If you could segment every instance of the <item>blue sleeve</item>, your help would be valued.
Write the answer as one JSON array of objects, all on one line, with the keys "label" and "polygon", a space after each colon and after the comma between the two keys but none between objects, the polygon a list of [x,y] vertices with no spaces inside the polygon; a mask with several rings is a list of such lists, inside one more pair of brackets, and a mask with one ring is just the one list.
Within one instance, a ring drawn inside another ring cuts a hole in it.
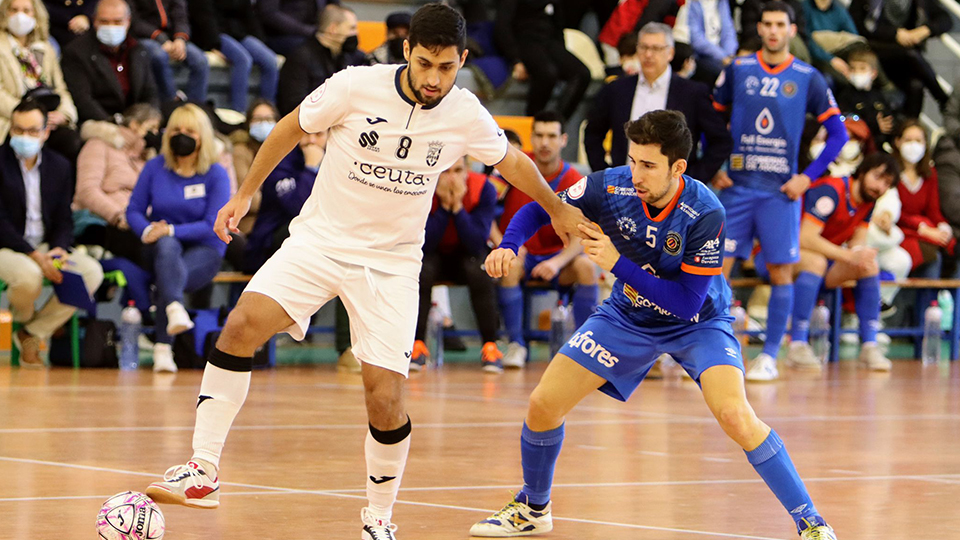
[{"label": "blue sleeve", "polygon": [[839,194],[833,186],[827,183],[823,183],[812,188],[807,191],[804,196],[804,213],[812,216],[822,223],[826,222],[834,213],[838,207],[840,200]]},{"label": "blue sleeve", "polygon": [[806,112],[815,116],[820,123],[824,123],[829,116],[839,116],[840,112],[832,92],[827,85],[825,80],[819,71],[813,71],[807,93]]},{"label": "blue sleeve", "polygon": [[156,160],[151,160],[145,165],[140,174],[130,197],[126,211],[126,219],[132,230],[136,233],[137,237],[141,237],[143,232],[150,223],[146,215],[147,208],[150,204],[150,195],[154,176],[156,172]]},{"label": "blue sleeve", "polygon": [[581,179],[559,194],[561,200],[581,210],[587,219],[595,222],[599,221],[600,211],[605,193],[605,170],[601,170]]},{"label": "blue sleeve", "polygon": [[803,172],[812,180],[816,179],[824,175],[830,165],[836,158],[848,140],[848,135],[845,126],[838,115],[831,115],[822,123],[827,131],[827,138],[825,142],[825,146],[819,157],[811,163]]},{"label": "blue sleeve", "polygon": [[514,214],[504,234],[499,247],[509,249],[518,254],[519,246],[526,244],[526,241],[542,227],[550,223],[550,219],[549,215],[539,204],[534,201],[527,204]]},{"label": "blue sleeve", "polygon": [[464,209],[454,215],[454,221],[461,244],[466,248],[469,253],[476,255],[482,255],[486,250],[486,244],[489,237],[496,207],[497,198],[494,186],[489,181],[484,184],[478,205],[469,213]]},{"label": "blue sleeve", "polygon": [[[604,169],[593,173],[583,178],[559,194],[562,201],[581,210],[586,218],[595,222],[599,220],[599,210],[602,206],[602,197],[605,192]],[[551,220],[546,211],[535,202],[531,202],[524,206],[513,216],[501,242],[500,247],[512,249],[514,252],[544,225],[550,224]]]},{"label": "blue sleeve", "polygon": [[681,266],[682,273],[708,276],[719,275],[722,270],[722,253],[725,241],[725,211],[721,208],[702,215],[698,218],[688,231]]},{"label": "blue sleeve", "polygon": [[714,107],[723,112],[728,112],[733,100],[734,87],[735,83],[734,76],[734,68],[736,61],[725,67],[717,81],[717,85],[714,91],[713,96]]},{"label": "blue sleeve", "polygon": [[690,37],[690,45],[698,55],[706,56],[719,62],[725,57],[724,52],[719,46],[709,42],[705,34],[703,8],[701,2],[691,2],[687,4],[689,6],[688,17]]},{"label": "blue sleeve", "polygon": [[423,253],[432,253],[436,251],[443,237],[448,225],[451,215],[447,210],[438,205],[436,210],[428,215],[425,230],[425,236],[423,248]]},{"label": "blue sleeve", "polygon": [[676,280],[663,279],[650,274],[622,255],[612,269],[612,273],[619,279],[632,287],[640,294],[654,303],[673,313],[678,317],[685,320],[691,319],[699,313],[708,292],[713,276],[689,274],[683,271]]},{"label": "blue sleeve", "polygon": [[204,216],[202,220],[174,225],[174,236],[180,240],[193,241],[205,240],[215,235],[213,230],[217,214],[222,207],[227,203],[230,197],[230,180],[224,168],[218,164],[214,164],[205,175],[207,195]]}]

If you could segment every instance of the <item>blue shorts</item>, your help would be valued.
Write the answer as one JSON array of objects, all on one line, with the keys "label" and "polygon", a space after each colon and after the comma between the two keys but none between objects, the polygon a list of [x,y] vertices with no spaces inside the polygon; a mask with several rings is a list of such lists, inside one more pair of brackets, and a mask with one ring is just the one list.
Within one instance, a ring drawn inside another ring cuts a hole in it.
[{"label": "blue shorts", "polygon": [[[525,269],[524,272],[524,280],[530,279],[530,273],[538,264],[555,256],[557,254],[538,255],[534,255],[527,253],[524,260]],[[555,287],[559,287],[559,278],[560,272],[549,282]]]},{"label": "blue shorts", "polygon": [[776,264],[791,264],[799,261],[799,237],[802,200],[792,201],[780,193],[772,193],[741,187],[735,185],[720,192],[719,199],[726,211],[726,235],[725,256],[740,259],[750,258],[754,238],[758,238],[765,255],[766,262]]},{"label": "blue shorts", "polygon": [[699,323],[666,327],[640,327],[626,319],[618,309],[605,302],[587,320],[559,351],[579,364],[607,381],[599,390],[618,400],[626,401],[639,385],[661,353],[669,353],[699,385],[700,375],[708,368],[719,365],[731,365],[743,370],[740,345],[732,330],[732,318],[728,316],[716,317]]}]

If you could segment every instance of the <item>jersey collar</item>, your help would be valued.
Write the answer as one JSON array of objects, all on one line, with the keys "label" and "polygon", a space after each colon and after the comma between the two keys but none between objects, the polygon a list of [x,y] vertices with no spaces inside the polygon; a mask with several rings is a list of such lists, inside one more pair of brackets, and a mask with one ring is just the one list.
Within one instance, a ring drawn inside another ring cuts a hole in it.
[{"label": "jersey collar", "polygon": [[769,66],[762,58],[762,50],[756,53],[757,60],[762,69],[771,75],[775,75],[779,74],[788,68],[792,63],[795,58],[792,54],[789,54],[786,60],[774,67]]},{"label": "jersey collar", "polygon": [[403,91],[401,81],[401,75],[403,71],[409,65],[401,65],[397,70],[395,76],[395,87],[398,94],[406,103],[413,107],[420,106],[424,110],[429,110],[437,106],[443,99],[429,106],[424,106],[410,99]]},{"label": "jersey collar", "polygon": [[656,217],[651,217],[647,204],[641,200],[644,212],[648,219],[654,222],[663,222],[675,207],[685,187],[685,182],[684,177],[682,174],[679,180],[679,186],[677,191],[666,207],[662,209]]}]

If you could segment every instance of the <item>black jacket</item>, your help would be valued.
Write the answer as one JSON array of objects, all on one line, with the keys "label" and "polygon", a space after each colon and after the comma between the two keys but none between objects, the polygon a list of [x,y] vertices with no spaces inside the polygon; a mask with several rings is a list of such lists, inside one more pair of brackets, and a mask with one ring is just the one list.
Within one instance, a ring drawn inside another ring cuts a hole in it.
[{"label": "black jacket", "polygon": [[132,15],[131,22],[130,34],[139,39],[154,39],[162,43],[172,39],[181,38],[189,41],[191,34],[187,9],[187,4],[185,0],[128,0]]},{"label": "black jacket", "polygon": [[360,51],[348,54],[342,54],[334,58],[330,50],[324,46],[315,38],[310,38],[287,57],[279,75],[277,105],[281,114],[285,115],[294,110],[310,92],[325,82],[327,78],[348,66],[368,65],[369,61],[364,53]]},{"label": "black jacket", "polygon": [[519,61],[521,43],[529,42],[557,41],[564,44],[563,28],[562,3],[556,0],[501,0],[497,8],[494,29],[495,43],[501,55],[511,63]]},{"label": "black jacket", "polygon": [[129,49],[127,65],[129,84],[129,93],[124,95],[109,60],[103,51],[93,32],[87,32],[74,40],[63,52],[61,63],[65,81],[77,107],[80,122],[88,120],[112,120],[114,115],[137,103],[149,103],[159,107],[159,100],[150,65],[150,58],[145,48],[129,37],[123,46]]},{"label": "black jacket", "polygon": [[[878,18],[874,19],[869,12],[871,2],[867,0],[852,0],[848,9],[860,34],[870,40],[888,43],[896,43],[896,35],[899,27],[890,22],[881,12]],[[928,26],[931,32],[931,37],[935,37],[949,31],[953,25],[949,14],[938,0],[914,0],[912,11],[908,18],[904,28],[911,29],[924,25]],[[921,15],[926,20],[921,20]]]},{"label": "black jacket", "polygon": [[69,30],[69,21],[80,15],[86,15],[92,24],[94,19],[95,1],[59,0],[44,0],[43,3],[49,13],[49,31],[59,44],[61,48],[65,47],[78,36]]},{"label": "black jacket", "polygon": [[[56,152],[43,148],[41,152],[40,164],[41,192],[41,209],[44,232],[43,241],[52,248],[59,247],[67,250],[73,243],[73,221],[70,207],[73,197],[73,170],[68,160]],[[26,191],[18,159],[9,144],[4,144],[0,149],[0,237],[0,248],[8,248],[21,253],[30,253],[35,249],[24,238],[27,211],[26,202]]]},{"label": "black jacket", "polygon": [[250,0],[189,0],[188,5],[189,20],[193,32],[192,41],[201,49],[207,51],[220,48],[220,34],[226,34],[239,42],[249,35],[264,42],[265,36],[256,13]]},{"label": "black jacket", "polygon": [[340,5],[340,0],[257,0],[256,7],[258,14],[267,35],[274,37],[294,36],[311,37],[316,33],[319,14],[327,4]]},{"label": "black jacket", "polygon": [[[688,80],[673,73],[667,93],[666,109],[682,112],[693,137],[694,149],[688,162],[687,175],[709,183],[732,151],[733,143],[724,118],[712,105],[709,88],[701,83]],[[584,137],[584,143],[590,167],[594,172],[610,166],[604,159],[603,141],[607,133],[612,130],[611,158],[614,166],[626,165],[628,145],[623,126],[629,120],[636,88],[639,83],[639,74],[618,79],[604,86],[595,97],[592,108],[588,114]],[[697,158],[697,144],[702,138],[705,143],[702,158]]]}]

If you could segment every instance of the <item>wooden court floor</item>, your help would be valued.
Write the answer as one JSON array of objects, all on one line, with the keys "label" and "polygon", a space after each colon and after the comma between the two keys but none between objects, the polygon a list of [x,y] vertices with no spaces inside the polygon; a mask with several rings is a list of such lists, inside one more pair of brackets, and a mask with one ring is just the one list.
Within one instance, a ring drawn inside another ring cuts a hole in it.
[{"label": "wooden court floor", "polygon": [[[788,381],[747,388],[756,409],[783,437],[822,514],[835,526],[840,539],[960,539],[960,365],[922,371],[917,362],[896,362],[892,374],[867,374],[846,361],[819,377],[790,376]],[[570,416],[554,489],[555,530],[544,538],[572,540],[641,539],[648,540],[745,538],[759,540],[796,538],[791,520],[709,415],[693,382],[677,380],[646,381],[628,405],[595,394]],[[158,377],[145,370],[132,374],[91,370],[26,371],[3,366],[0,377],[0,539],[93,539],[95,516],[102,501],[118,491],[141,490],[168,467],[189,458],[199,371]],[[358,377],[336,373],[332,366],[283,368],[255,373],[249,398],[234,427],[223,458],[221,507],[216,512],[166,506],[167,540],[275,539],[332,540],[359,538],[358,515],[363,504],[365,419]],[[409,382],[409,407],[414,426],[412,449],[395,515],[400,540],[465,539],[470,525],[504,504],[520,483],[518,435],[527,397],[545,367],[540,362],[527,370],[493,377],[465,364],[416,375]]]}]

